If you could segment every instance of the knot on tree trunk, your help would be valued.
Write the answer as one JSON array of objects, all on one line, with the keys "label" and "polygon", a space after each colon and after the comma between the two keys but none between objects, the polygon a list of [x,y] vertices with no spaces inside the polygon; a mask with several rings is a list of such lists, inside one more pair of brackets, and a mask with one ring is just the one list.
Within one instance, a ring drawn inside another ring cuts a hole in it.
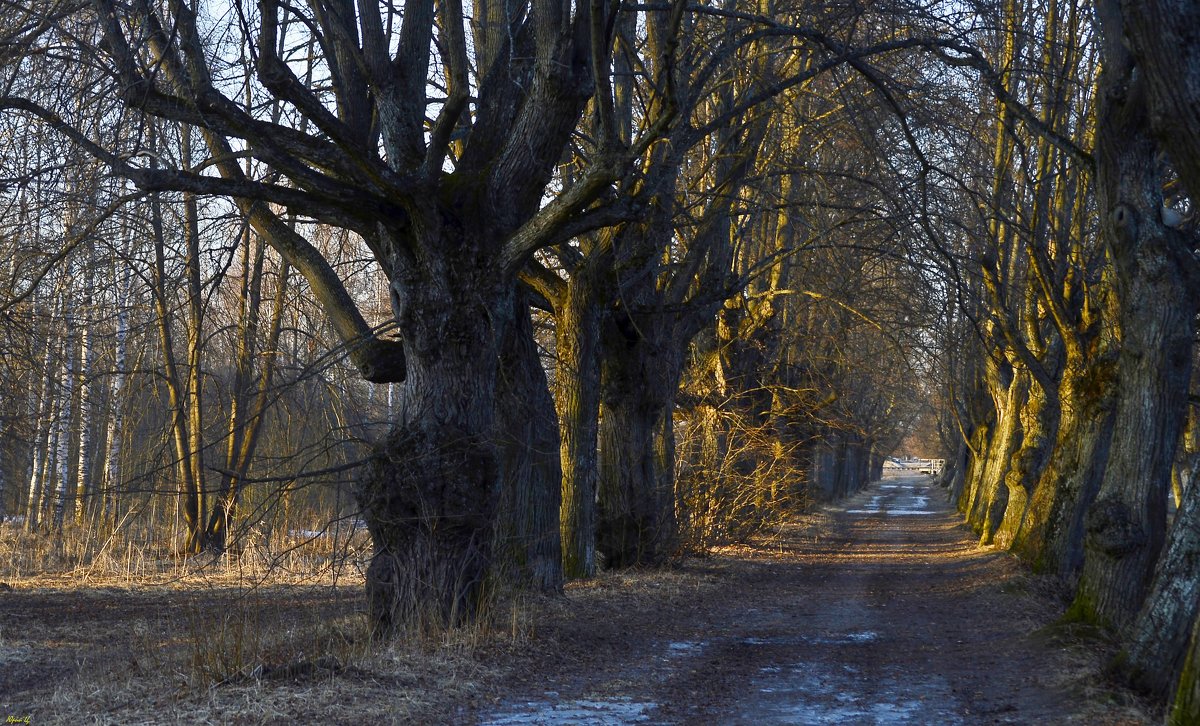
[{"label": "knot on tree trunk", "polygon": [[1136,211],[1131,205],[1122,203],[1117,205],[1111,212],[1111,220],[1118,242],[1124,246],[1131,246],[1136,243],[1138,230],[1138,216]]},{"label": "knot on tree trunk", "polygon": [[1097,500],[1087,513],[1085,522],[1088,547],[1117,560],[1145,545],[1147,537],[1141,526],[1133,521],[1128,505],[1118,500],[1110,498]]},{"label": "knot on tree trunk", "polygon": [[351,359],[365,380],[374,383],[394,383],[403,382],[406,377],[406,359],[402,341],[391,339],[370,338],[356,345],[350,352]]}]

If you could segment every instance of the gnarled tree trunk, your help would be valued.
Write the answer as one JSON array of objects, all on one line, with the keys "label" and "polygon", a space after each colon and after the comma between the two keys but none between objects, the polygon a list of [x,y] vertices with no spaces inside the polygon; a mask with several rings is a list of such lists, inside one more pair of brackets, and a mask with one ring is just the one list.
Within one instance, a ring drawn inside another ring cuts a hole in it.
[{"label": "gnarled tree trunk", "polygon": [[413,625],[443,627],[470,619],[481,603],[493,556],[493,532],[502,472],[501,451],[495,440],[498,366],[502,341],[513,312],[512,288],[497,284],[465,251],[455,263],[419,271],[427,275],[423,281],[393,280],[393,307],[405,348],[407,370],[393,428],[376,450],[360,482],[357,497],[376,549],[365,577],[371,620],[378,634]]},{"label": "gnarled tree trunk", "polygon": [[1029,385],[1029,377],[1026,372],[1019,370],[1014,372],[1006,387],[997,398],[997,421],[987,451],[986,463],[976,488],[968,515],[968,522],[981,536],[982,544],[990,544],[997,528],[1002,520],[1007,502],[1007,491],[1003,484],[1011,465],[1013,456],[1021,444],[1021,409],[1024,404]]},{"label": "gnarled tree trunk", "polygon": [[1117,366],[1118,386],[1111,453],[1097,496],[1086,517],[1085,562],[1072,612],[1085,619],[1126,627],[1140,608],[1165,535],[1166,498],[1175,451],[1185,419],[1196,312],[1200,304],[1194,290],[1197,274],[1190,237],[1163,223],[1161,180],[1150,133],[1144,78],[1134,72],[1117,7],[1107,2],[1097,9],[1104,36],[1104,70],[1101,77],[1101,104],[1097,133],[1098,204],[1103,218],[1102,229],[1113,260],[1122,340]]},{"label": "gnarled tree trunk", "polygon": [[1021,418],[1023,435],[1020,448],[1016,452],[1004,482],[1007,493],[1007,503],[1002,521],[995,535],[995,543],[1001,547],[1008,548],[1012,546],[1023,524],[1033,490],[1046,465],[1059,417],[1056,400],[1034,383],[1030,388],[1026,405],[1021,412]]},{"label": "gnarled tree trunk", "polygon": [[1168,536],[1168,541],[1156,569],[1150,593],[1128,633],[1128,644],[1120,666],[1128,679],[1159,702],[1165,701],[1176,686],[1184,664],[1189,636],[1200,614],[1200,488],[1194,485],[1187,488]]},{"label": "gnarled tree trunk", "polygon": [[1060,415],[1057,435],[1046,466],[1033,490],[1022,525],[1010,548],[1037,571],[1058,575],[1067,582],[1073,582],[1083,564],[1083,516],[1094,499],[1107,462],[1112,433],[1115,365],[1111,355],[1099,354],[1089,362],[1069,360],[1059,384]]}]

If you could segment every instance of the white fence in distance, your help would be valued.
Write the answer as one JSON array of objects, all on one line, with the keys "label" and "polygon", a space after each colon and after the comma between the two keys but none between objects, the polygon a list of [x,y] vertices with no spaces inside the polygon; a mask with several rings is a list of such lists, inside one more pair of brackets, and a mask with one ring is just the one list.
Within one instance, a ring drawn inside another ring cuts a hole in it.
[{"label": "white fence in distance", "polygon": [[945,459],[922,459],[918,458],[902,459],[894,459],[889,457],[884,459],[883,470],[885,474],[890,473],[894,474],[917,473],[937,476],[943,471],[945,464]]}]

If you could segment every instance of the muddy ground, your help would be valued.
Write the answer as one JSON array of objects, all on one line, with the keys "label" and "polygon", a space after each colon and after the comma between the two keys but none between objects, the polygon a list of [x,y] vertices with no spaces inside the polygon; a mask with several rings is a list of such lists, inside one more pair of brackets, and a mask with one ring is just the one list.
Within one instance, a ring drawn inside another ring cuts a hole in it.
[{"label": "muddy ground", "polygon": [[473,724],[1137,724],[1154,722],[1134,698],[1104,681],[1100,671],[1111,646],[1098,634],[1052,623],[1061,608],[1048,585],[1025,574],[1005,553],[979,548],[926,476],[888,479],[846,501],[802,518],[751,546],[725,549],[664,572],[614,573],[570,586],[566,598],[505,603],[490,623],[465,633],[379,648],[367,640],[358,585],[274,585],[251,588],[190,581],[156,586],[103,587],[22,579],[0,588],[0,718],[31,716],[30,723],[357,723],[362,721]]}]

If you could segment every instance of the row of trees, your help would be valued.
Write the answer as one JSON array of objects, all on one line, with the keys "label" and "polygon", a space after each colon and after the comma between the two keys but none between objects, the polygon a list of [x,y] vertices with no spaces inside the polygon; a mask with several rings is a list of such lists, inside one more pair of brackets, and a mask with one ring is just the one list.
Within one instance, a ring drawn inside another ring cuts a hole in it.
[{"label": "row of trees", "polygon": [[[1186,423],[1193,340],[1194,102],[1145,34],[1150,10],[1187,29],[1193,2],[1139,12],[1064,0],[911,6],[759,2],[645,4],[424,0],[393,4],[322,0],[299,5],[99,1],[26,6],[4,26],[6,138],[26,141],[5,151],[10,215],[7,329],[14,351],[7,381],[31,403],[5,421],[5,482],[19,473],[57,495],[8,495],[40,513],[43,502],[87,502],[89,491],[119,491],[137,451],[157,436],[168,455],[142,458],[178,491],[187,551],[226,547],[245,483],[314,471],[333,479],[365,457],[354,495],[376,546],[366,585],[379,631],[429,619],[446,624],[472,617],[498,580],[551,592],[598,567],[661,564],[688,539],[709,542],[811,496],[837,496],[860,486],[901,438],[927,389],[939,388],[954,496],[979,533],[1071,583],[1075,615],[1119,627],[1130,642],[1127,670],[1162,696],[1176,687],[1196,617],[1192,461],[1176,454]],[[359,445],[378,418],[390,426],[368,455]],[[136,402],[164,401],[167,416],[138,418]],[[1172,470],[1179,473],[1173,526],[1166,527]],[[1192,58],[1182,29],[1166,58]],[[307,429],[295,436],[285,405],[304,412]],[[98,459],[118,461],[113,478],[96,476]],[[311,427],[319,409],[335,434]]]},{"label": "row of trees", "polygon": [[53,526],[73,507],[84,521],[114,521],[168,495],[178,507],[183,552],[226,549],[249,496],[268,504],[270,483],[321,482],[326,514],[338,516],[339,483],[355,465],[355,505],[375,544],[366,584],[379,631],[430,619],[447,624],[471,617],[497,580],[552,592],[599,566],[659,565],[682,547],[739,535],[784,507],[852,491],[867,480],[915,410],[911,380],[929,313],[929,272],[903,255],[913,217],[897,200],[898,171],[876,152],[900,129],[887,106],[892,72],[934,41],[893,11],[793,5],[661,6],[421,2],[403,7],[347,2],[213,6],[170,0],[127,7],[106,2],[31,4],[5,23],[6,94],[0,101],[8,131],[6,201],[31,213],[10,218],[3,241],[10,255],[6,331],[12,341],[5,383],[28,404],[5,420],[4,480],[38,482],[5,490],[34,528],[49,506]]},{"label": "row of trees", "polygon": [[1071,603],[1068,616],[1114,628],[1126,646],[1116,668],[1160,702],[1174,697],[1178,723],[1197,721],[1195,627],[1199,614],[1195,469],[1195,412],[1190,395],[1197,314],[1194,202],[1197,192],[1194,109],[1195,45],[1178,24],[1196,21],[1195,3],[1027,3],[1013,0],[992,8],[994,81],[1021,103],[997,105],[994,125],[973,156],[975,169],[956,172],[978,207],[958,239],[963,271],[957,278],[961,304],[945,325],[945,338],[967,343],[943,354],[943,428],[956,464],[946,478],[960,509],[985,543],[1008,548],[1036,570],[1061,577]]}]

